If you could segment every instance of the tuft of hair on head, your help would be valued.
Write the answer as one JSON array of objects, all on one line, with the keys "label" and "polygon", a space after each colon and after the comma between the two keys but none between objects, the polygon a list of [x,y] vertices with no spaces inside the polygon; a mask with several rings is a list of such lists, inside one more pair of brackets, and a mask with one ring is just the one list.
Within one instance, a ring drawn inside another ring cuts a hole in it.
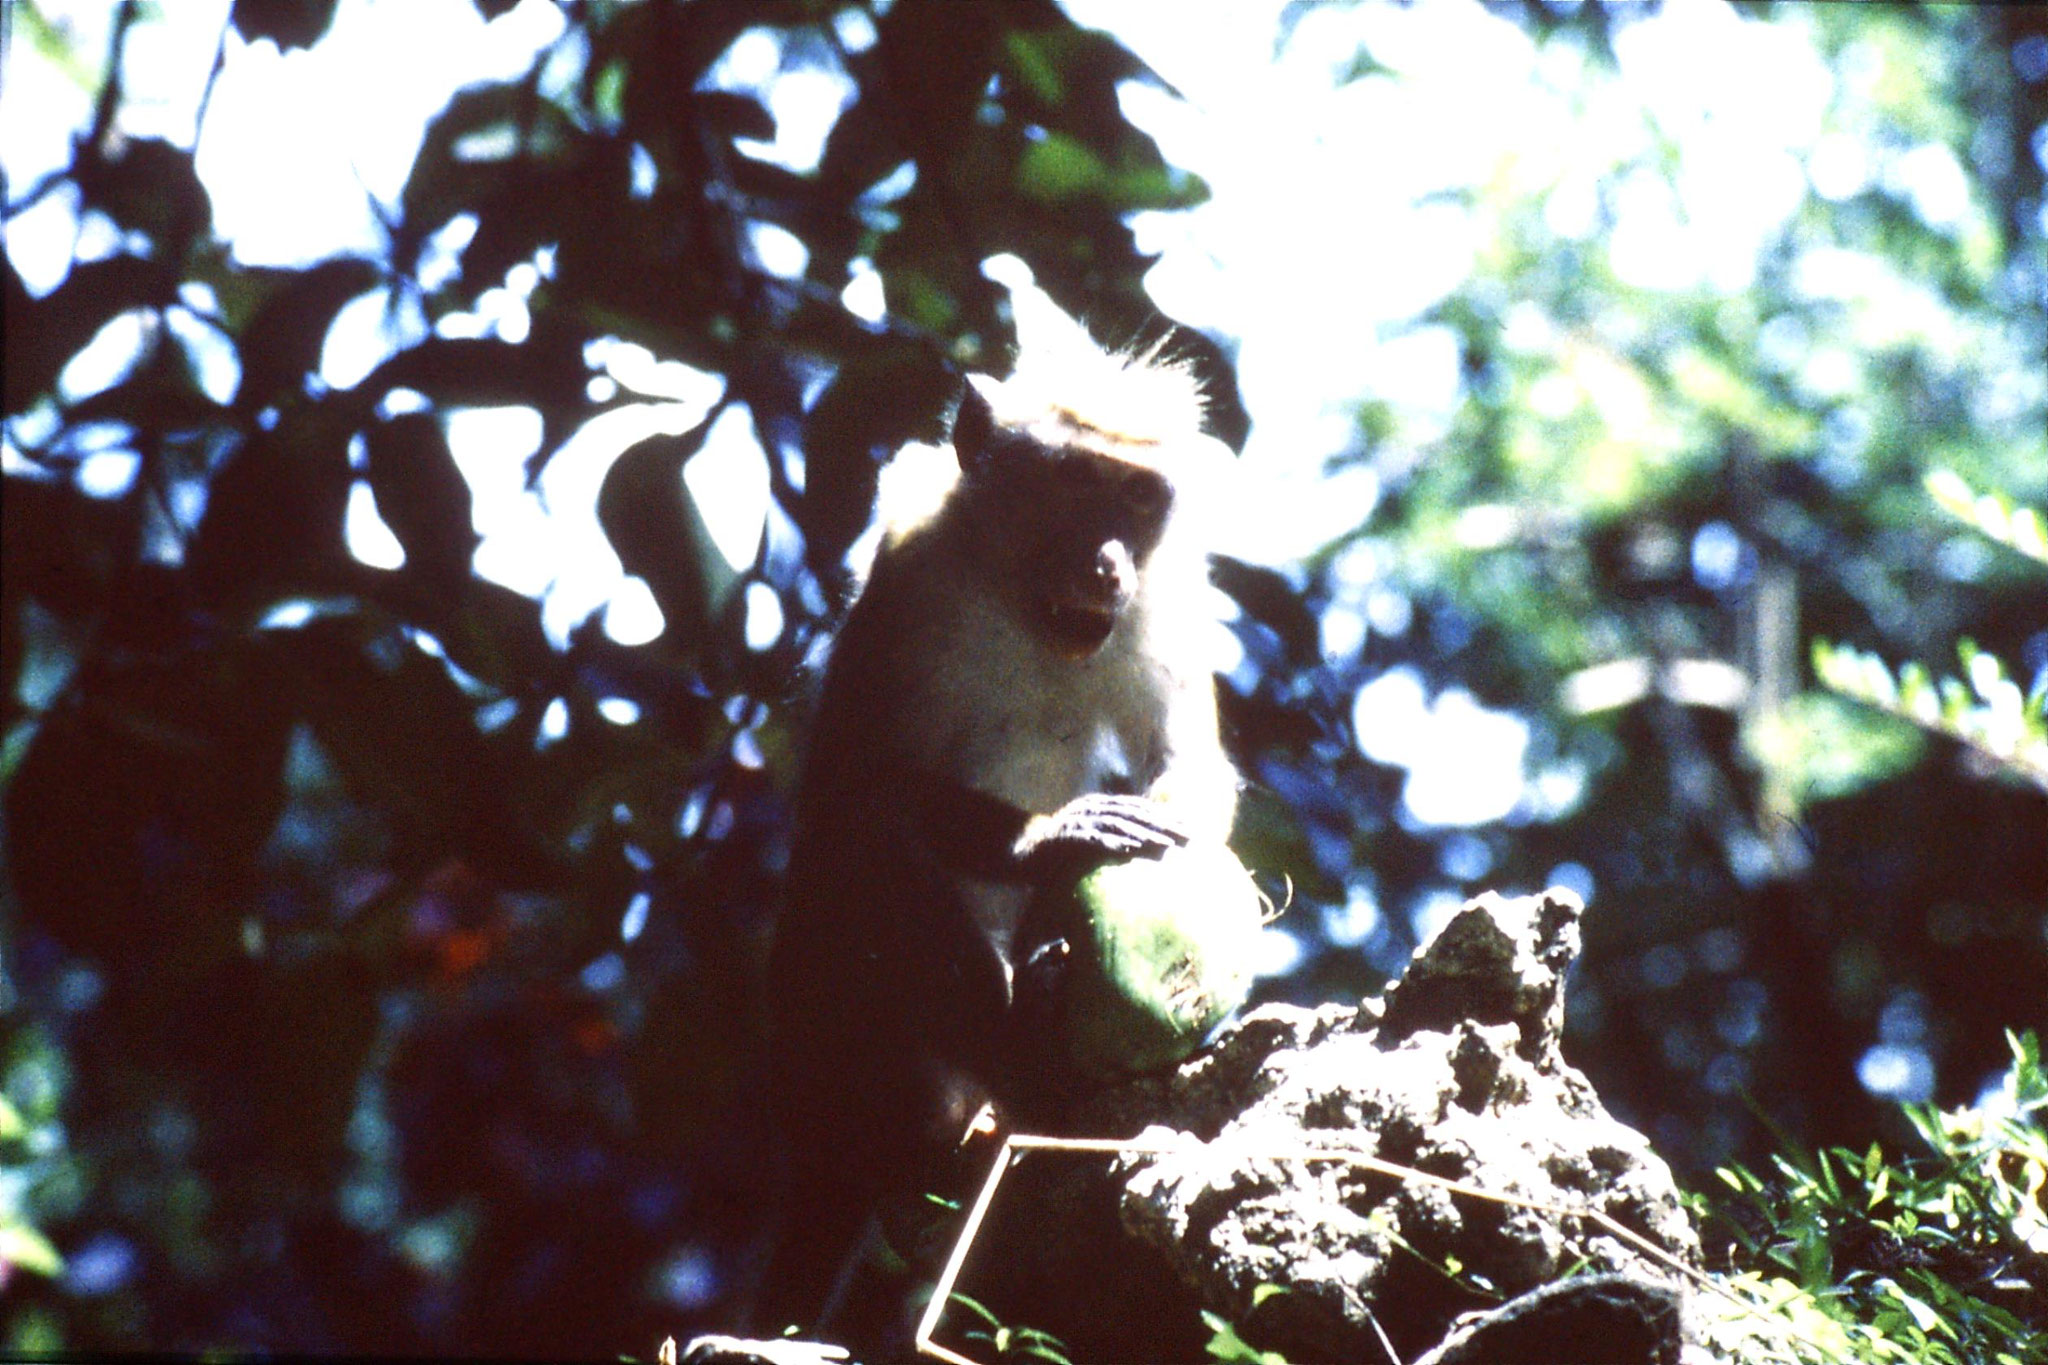
[{"label": "tuft of hair on head", "polygon": [[1166,444],[1203,431],[1207,401],[1191,364],[1165,354],[1165,339],[1144,347],[1109,351],[1098,345],[1083,326],[1040,293],[1020,291],[1012,296],[1020,340],[1014,373],[1004,381],[979,385],[999,423],[1028,427],[1049,419],[1133,444]]}]

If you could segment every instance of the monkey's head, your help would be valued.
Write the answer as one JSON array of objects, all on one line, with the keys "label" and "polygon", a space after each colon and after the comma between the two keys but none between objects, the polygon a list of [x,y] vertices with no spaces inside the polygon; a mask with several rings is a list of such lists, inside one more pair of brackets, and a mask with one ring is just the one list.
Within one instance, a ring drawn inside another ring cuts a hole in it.
[{"label": "monkey's head", "polygon": [[[1176,509],[1175,446],[1213,442],[1194,425],[1174,434],[1117,426],[1069,400],[1045,403],[1017,380],[1002,384],[977,378],[969,382],[954,425],[953,442],[960,470],[958,492],[971,516],[974,555],[990,585],[1034,635],[1066,658],[1083,659],[1102,648],[1145,592],[1154,555],[1166,538]],[[1198,422],[1199,406],[1186,410]]]}]

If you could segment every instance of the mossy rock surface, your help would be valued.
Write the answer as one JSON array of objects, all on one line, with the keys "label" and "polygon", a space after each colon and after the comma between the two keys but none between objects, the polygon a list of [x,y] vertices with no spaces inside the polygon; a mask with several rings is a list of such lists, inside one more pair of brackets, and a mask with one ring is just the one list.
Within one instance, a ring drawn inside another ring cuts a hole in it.
[{"label": "mossy rock surface", "polygon": [[1247,872],[1228,848],[1219,843],[1177,847],[1164,855],[1105,864],[1081,878],[1073,893],[1079,924],[1077,955],[1067,986],[1065,1024],[1070,1058],[1084,1074],[1106,1080],[1170,1068],[1192,1054],[1216,1025],[1246,1001],[1251,985],[1264,904]]}]

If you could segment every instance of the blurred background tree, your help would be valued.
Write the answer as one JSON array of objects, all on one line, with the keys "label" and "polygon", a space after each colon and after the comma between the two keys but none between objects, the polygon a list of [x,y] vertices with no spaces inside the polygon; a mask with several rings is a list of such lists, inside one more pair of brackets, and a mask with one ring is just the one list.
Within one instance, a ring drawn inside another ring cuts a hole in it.
[{"label": "blurred background tree", "polygon": [[[1271,935],[1267,998],[1348,999],[1373,989],[1464,894],[1566,882],[1593,900],[1569,1046],[1611,1103],[1688,1176],[1775,1145],[1905,1136],[1894,1099],[1970,1100],[2009,1060],[2003,1029],[2048,1021],[2048,796],[2010,764],[1812,682],[1811,640],[1939,670],[1970,639],[1980,700],[2023,759],[2040,746],[2048,598],[2038,566],[1943,512],[1926,478],[2040,506],[2048,494],[2043,164],[2048,157],[2048,13],[2041,8],[1422,6],[1112,6],[807,0],[399,5],[237,0],[230,6],[6,6],[5,181],[4,944],[0,944],[0,1350],[208,1347],[489,1354],[630,1350],[720,1319],[760,1230],[759,969],[776,898],[806,673],[842,601],[880,463],[904,440],[937,435],[961,370],[1003,365],[1013,288],[1040,287],[1112,342],[1178,330],[1257,494],[1216,575],[1234,618],[1219,664],[1232,745],[1253,786],[1240,851],[1294,901]],[[1185,58],[1192,36],[1216,56],[1204,91],[1313,89],[1312,120],[1187,134],[1172,90],[1133,51]],[[260,90],[332,71],[327,118],[412,127],[339,185]],[[421,97],[399,64],[469,72]],[[1248,162],[1275,176],[1267,199],[1227,172]]]}]

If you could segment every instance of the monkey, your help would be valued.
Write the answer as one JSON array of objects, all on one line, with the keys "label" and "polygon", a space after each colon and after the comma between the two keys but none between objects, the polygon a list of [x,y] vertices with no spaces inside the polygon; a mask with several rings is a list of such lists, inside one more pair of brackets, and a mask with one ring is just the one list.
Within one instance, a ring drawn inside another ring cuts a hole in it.
[{"label": "monkey", "polygon": [[1032,895],[1107,859],[1158,854],[1184,842],[1228,838],[1240,783],[1220,740],[1209,632],[1216,630],[1204,521],[1230,460],[1229,448],[1204,432],[1200,385],[1188,370],[1150,355],[1105,353],[1071,321],[1063,343],[1023,350],[1009,379],[969,376],[951,428],[951,448],[907,447],[883,472],[884,530],[870,569],[831,648],[796,798],[787,898],[769,958],[775,1091],[791,1165],[785,1227],[768,1271],[766,1306],[789,1312],[791,1287],[819,1285],[857,1246],[879,1195],[908,1192],[958,1143],[978,1111],[1025,1094],[1044,1049],[1033,1047],[1032,976],[1057,969],[1059,942],[1025,941]]}]

